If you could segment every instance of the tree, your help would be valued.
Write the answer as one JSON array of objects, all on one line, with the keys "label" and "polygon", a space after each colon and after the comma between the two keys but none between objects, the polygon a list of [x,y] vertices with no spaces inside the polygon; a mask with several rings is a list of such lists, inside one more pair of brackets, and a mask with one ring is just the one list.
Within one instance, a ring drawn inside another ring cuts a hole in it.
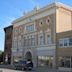
[{"label": "tree", "polygon": [[0,63],[3,62],[3,58],[4,52],[2,51],[0,51]]}]

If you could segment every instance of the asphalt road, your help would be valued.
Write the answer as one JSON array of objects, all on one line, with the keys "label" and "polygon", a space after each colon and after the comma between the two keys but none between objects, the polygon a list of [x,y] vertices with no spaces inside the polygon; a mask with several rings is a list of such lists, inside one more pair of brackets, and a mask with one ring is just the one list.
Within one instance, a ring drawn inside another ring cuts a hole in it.
[{"label": "asphalt road", "polygon": [[9,69],[0,68],[0,72],[69,72],[67,71],[60,71],[56,70],[58,71],[49,69],[46,70],[42,69],[44,70],[40,69],[29,71],[22,71]]},{"label": "asphalt road", "polygon": [[6,69],[0,68],[0,72],[23,72],[25,71],[20,71],[16,70]]},{"label": "asphalt road", "polygon": [[0,68],[0,72],[37,72],[35,70],[29,71],[23,71],[10,69]]}]

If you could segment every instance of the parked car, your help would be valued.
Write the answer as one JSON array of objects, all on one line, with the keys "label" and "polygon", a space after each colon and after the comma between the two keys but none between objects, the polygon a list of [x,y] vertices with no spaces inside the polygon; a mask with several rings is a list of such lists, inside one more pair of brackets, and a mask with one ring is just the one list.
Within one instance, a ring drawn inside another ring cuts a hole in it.
[{"label": "parked car", "polygon": [[27,61],[27,62],[24,68],[26,70],[32,70],[33,68],[33,62],[31,61]]},{"label": "parked car", "polygon": [[25,64],[26,66],[26,61],[21,60],[19,61],[14,63],[15,69],[19,69],[24,70]]},{"label": "parked car", "polygon": [[19,60],[21,61],[17,62],[14,63],[15,69],[28,70],[32,70],[33,68],[33,62],[28,60],[28,61]]}]

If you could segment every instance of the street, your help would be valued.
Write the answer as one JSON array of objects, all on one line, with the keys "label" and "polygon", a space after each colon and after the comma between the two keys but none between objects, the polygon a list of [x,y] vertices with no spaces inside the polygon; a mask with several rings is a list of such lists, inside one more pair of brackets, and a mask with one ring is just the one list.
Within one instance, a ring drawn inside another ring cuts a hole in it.
[{"label": "street", "polygon": [[49,69],[39,69],[30,71],[26,71],[14,70],[10,69],[0,68],[0,72],[69,72],[67,71],[61,71]]},{"label": "street", "polygon": [[33,70],[31,71],[23,71],[10,69],[0,68],[0,72],[37,72]]},{"label": "street", "polygon": [[10,69],[6,69],[0,68],[0,72],[25,72],[23,71],[14,70]]}]

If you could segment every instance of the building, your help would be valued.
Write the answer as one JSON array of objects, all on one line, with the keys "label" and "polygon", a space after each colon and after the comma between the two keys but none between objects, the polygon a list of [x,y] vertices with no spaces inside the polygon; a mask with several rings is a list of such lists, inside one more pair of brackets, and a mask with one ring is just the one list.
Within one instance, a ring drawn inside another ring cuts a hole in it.
[{"label": "building", "polygon": [[[70,67],[67,66],[66,68],[71,68],[72,60],[71,55],[72,57],[71,51],[72,51],[71,47],[72,47],[71,45],[66,47],[67,48],[62,47],[62,44],[59,43],[62,43],[61,38],[66,38],[67,36],[68,40],[71,36],[72,38],[71,34],[72,28],[72,8],[64,4],[60,3],[56,2],[58,3],[54,3],[47,5],[49,6],[45,6],[45,7],[40,9],[36,8],[33,10],[27,13],[23,16],[17,19],[12,22],[13,26],[13,37],[12,42],[13,40],[12,45],[12,57],[11,59],[12,65],[14,61],[17,61],[23,59],[27,60],[30,59],[33,61],[34,65],[34,67],[41,66],[45,66],[49,68],[58,68],[59,66],[61,67],[61,61],[59,61],[59,59],[63,59],[63,57],[68,60],[69,59],[65,57],[68,56],[69,56],[71,61],[70,62]],[[67,45],[67,40],[65,40],[65,45]],[[69,64],[69,61],[66,62]],[[63,62],[62,62],[63,65],[65,63]],[[70,40],[71,41],[72,43],[72,40]]]},{"label": "building", "polygon": [[[57,34],[57,50],[58,64],[59,68],[68,68],[72,68],[72,30],[63,32]],[[67,70],[68,69],[66,69],[66,70]]]},{"label": "building", "polygon": [[4,52],[4,63],[10,64],[11,62],[11,54],[12,42],[12,36],[13,26],[12,25],[4,28],[5,35],[5,39]]}]

